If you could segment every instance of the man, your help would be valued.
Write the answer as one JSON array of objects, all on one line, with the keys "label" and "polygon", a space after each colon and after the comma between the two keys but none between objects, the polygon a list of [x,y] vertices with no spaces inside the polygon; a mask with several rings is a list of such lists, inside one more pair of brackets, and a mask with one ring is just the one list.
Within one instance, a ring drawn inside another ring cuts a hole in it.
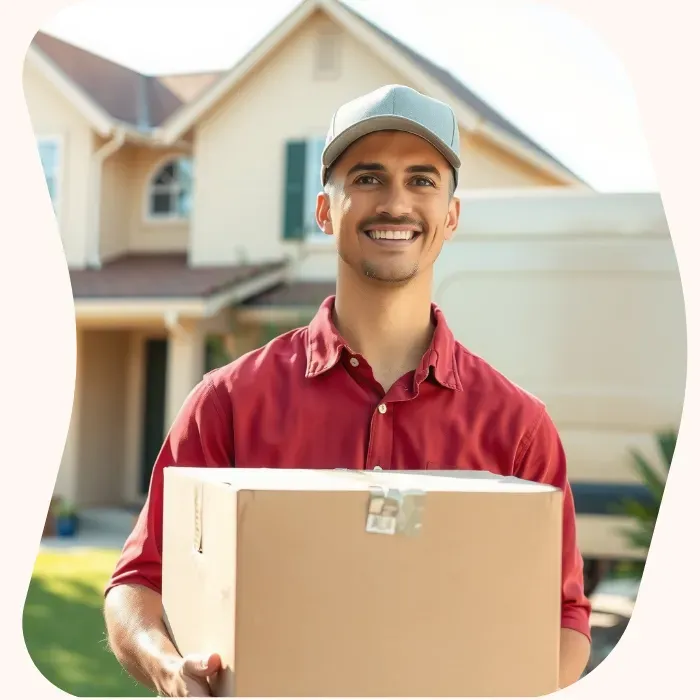
[{"label": "man", "polygon": [[181,658],[169,639],[161,618],[162,471],[165,466],[388,469],[482,469],[554,484],[565,491],[561,638],[561,686],[569,685],[582,675],[590,653],[589,605],[583,593],[582,561],[576,543],[574,511],[560,439],[543,405],[456,342],[441,311],[431,303],[433,265],[445,241],[454,236],[461,206],[454,194],[459,174],[459,130],[451,108],[403,86],[387,86],[341,107],[333,117],[323,157],[322,191],[317,198],[316,218],[322,231],[335,238],[339,257],[336,296],[326,300],[308,327],[297,329],[207,375],[186,400],[155,463],[148,500],[107,588],[105,614],[110,644],[120,662],[133,677],[165,696],[209,696],[207,680],[220,666],[219,656],[202,649],[203,658]]}]

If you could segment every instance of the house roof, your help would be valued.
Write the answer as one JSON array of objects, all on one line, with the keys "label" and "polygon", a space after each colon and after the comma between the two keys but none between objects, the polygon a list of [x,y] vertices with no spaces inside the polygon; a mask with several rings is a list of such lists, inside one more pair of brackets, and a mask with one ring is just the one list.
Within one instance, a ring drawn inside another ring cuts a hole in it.
[{"label": "house roof", "polygon": [[307,307],[317,307],[328,297],[335,294],[336,284],[334,280],[313,281],[293,280],[276,286],[257,295],[250,297],[241,303],[242,308],[258,309],[267,308]]},{"label": "house roof", "polygon": [[108,262],[99,269],[70,269],[70,279],[75,300],[138,299],[206,299],[267,274],[285,269],[285,263],[281,261],[252,265],[234,265],[211,267],[189,267],[186,254],[129,254]]},{"label": "house roof", "polygon": [[145,75],[94,54],[42,32],[38,32],[31,43],[37,49],[109,115],[114,119],[140,129],[148,130],[158,126],[185,104],[196,97],[214,81],[218,78],[221,73],[195,73],[191,74],[154,76]]},{"label": "house roof", "polygon": [[344,3],[333,0],[304,0],[287,18],[240,61],[227,71],[173,75],[145,75],[79,48],[42,32],[38,32],[31,44],[100,108],[116,121],[148,133],[162,127],[181,133],[189,123],[191,114],[194,121],[199,115],[198,105],[219,91],[226,89],[229,81],[235,82],[235,75],[247,73],[248,65],[253,66],[315,10],[324,9],[342,20],[345,13],[375,35],[381,37],[388,46],[426,74],[449,94],[486,122],[534,153],[557,172],[585,185],[579,177],[446,70],[415,51]]},{"label": "house roof", "polygon": [[563,169],[576,179],[580,178],[551,154],[514,125],[448,71],[415,51],[389,33],[377,26],[348,5],[343,3],[345,9],[366,24],[438,81],[457,98],[465,103],[482,117],[507,133],[526,144],[531,148]]}]

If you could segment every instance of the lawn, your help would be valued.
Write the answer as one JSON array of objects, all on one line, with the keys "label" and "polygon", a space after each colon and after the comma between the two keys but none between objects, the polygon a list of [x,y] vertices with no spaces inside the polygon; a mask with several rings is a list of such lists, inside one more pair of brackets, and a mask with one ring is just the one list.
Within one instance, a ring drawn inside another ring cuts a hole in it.
[{"label": "lawn", "polygon": [[79,697],[156,697],[128,677],[107,648],[102,613],[102,591],[120,552],[111,550],[85,550],[76,552],[48,551],[39,553],[25,604],[23,619],[24,636],[29,653],[40,672],[56,686],[66,692]]}]

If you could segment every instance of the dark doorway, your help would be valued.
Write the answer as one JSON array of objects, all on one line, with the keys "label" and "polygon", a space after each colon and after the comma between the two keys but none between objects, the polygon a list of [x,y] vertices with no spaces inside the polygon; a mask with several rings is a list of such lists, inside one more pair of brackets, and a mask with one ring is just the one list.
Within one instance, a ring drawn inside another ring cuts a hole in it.
[{"label": "dark doorway", "polygon": [[165,435],[165,413],[167,358],[167,339],[148,339],[145,346],[145,362],[143,432],[141,462],[141,472],[140,488],[143,495],[147,494],[154,464],[163,443]]}]

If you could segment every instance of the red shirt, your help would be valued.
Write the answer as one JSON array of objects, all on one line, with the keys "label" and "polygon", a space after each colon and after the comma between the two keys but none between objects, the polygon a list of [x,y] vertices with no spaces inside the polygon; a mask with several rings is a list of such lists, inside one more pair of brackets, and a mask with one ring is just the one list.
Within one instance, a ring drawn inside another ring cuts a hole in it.
[{"label": "red shirt", "polygon": [[364,358],[351,352],[332,324],[333,297],[329,297],[308,326],[286,333],[264,346],[205,376],[188,396],[167,437],[154,467],[148,499],[134,530],[127,541],[107,590],[119,584],[140,584],[161,592],[162,505],[163,469],[168,466],[229,467],[392,469],[460,469],[483,470],[551,484],[564,491],[562,607],[562,626],[577,630],[590,638],[590,606],[583,592],[582,559],[577,545],[574,504],[566,470],[566,460],[559,436],[542,402],[507,380],[487,363],[457,343],[440,310],[433,304],[435,330],[432,344],[417,370],[400,378],[387,394],[375,380]]}]

